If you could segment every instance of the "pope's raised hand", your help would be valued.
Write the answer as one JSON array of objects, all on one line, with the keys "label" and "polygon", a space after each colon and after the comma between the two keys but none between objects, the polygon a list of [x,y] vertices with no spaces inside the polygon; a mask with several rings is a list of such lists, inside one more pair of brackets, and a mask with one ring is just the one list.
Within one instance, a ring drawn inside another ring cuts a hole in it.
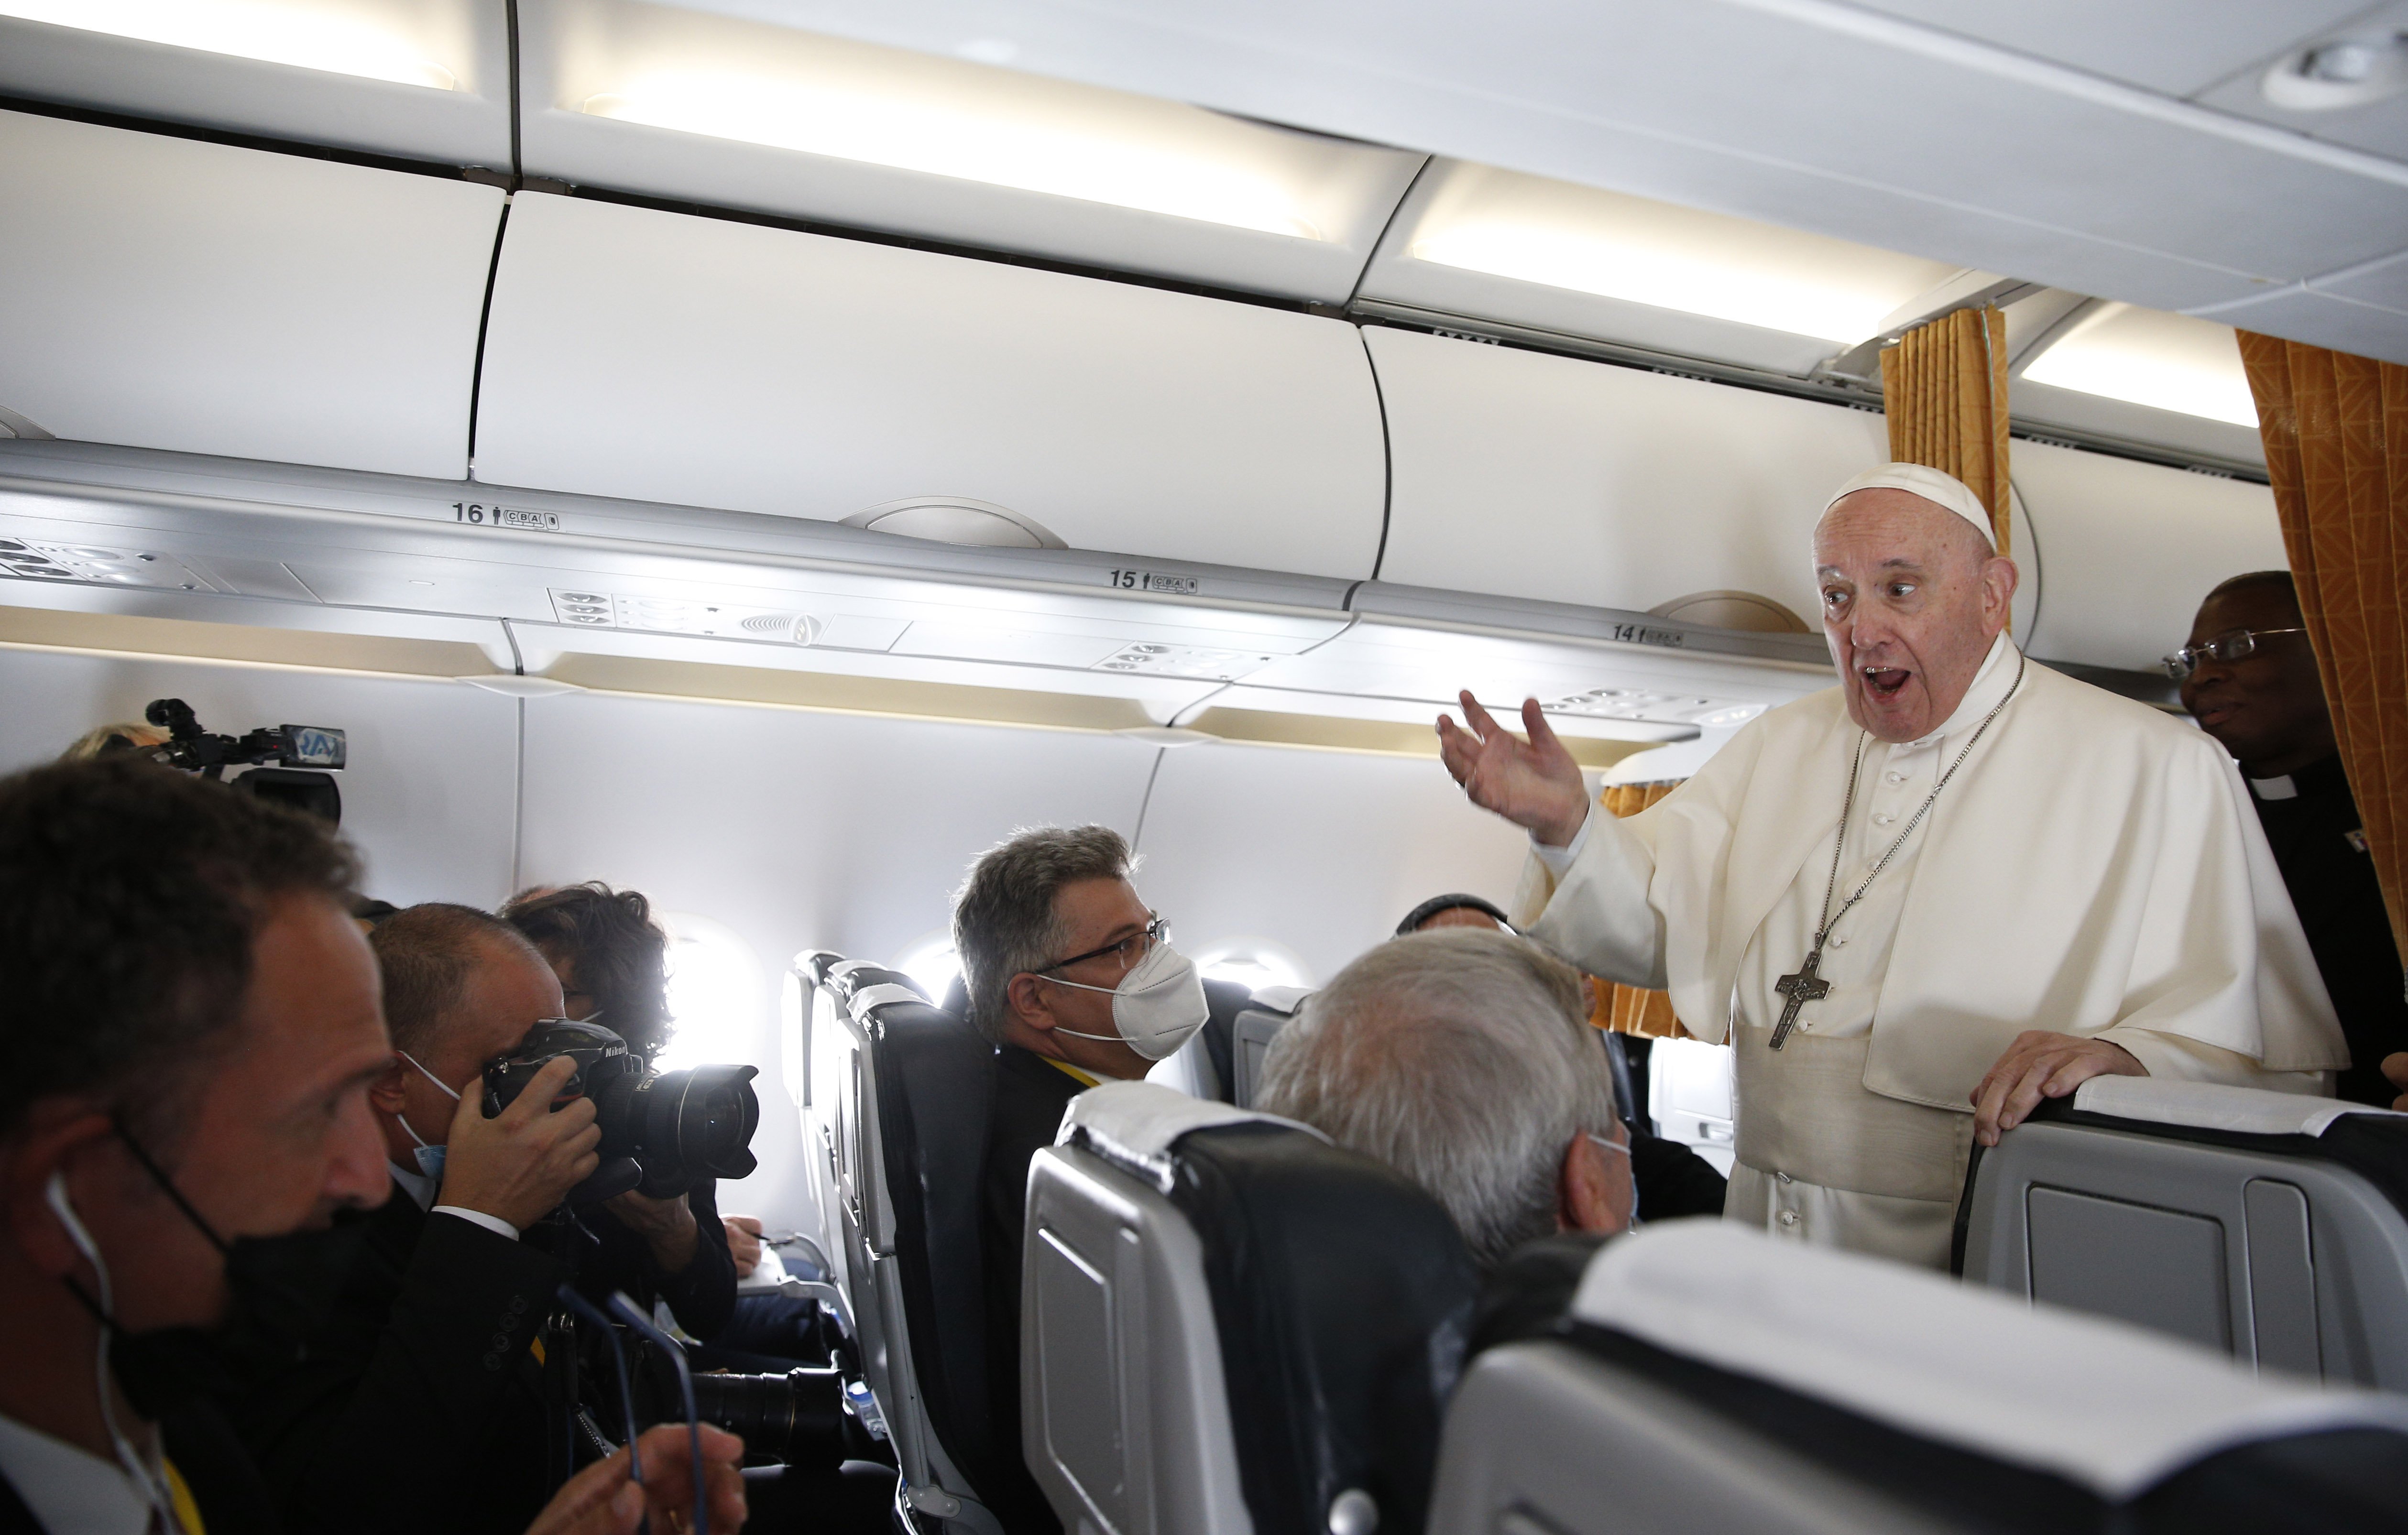
[{"label": "pope's raised hand", "polygon": [[1536,699],[1526,699],[1522,710],[1526,740],[1503,728],[1467,691],[1459,696],[1469,730],[1441,715],[1437,725],[1442,762],[1473,802],[1531,831],[1542,844],[1558,847],[1569,844],[1584,824],[1588,809],[1588,795],[1578,765],[1546,722]]}]

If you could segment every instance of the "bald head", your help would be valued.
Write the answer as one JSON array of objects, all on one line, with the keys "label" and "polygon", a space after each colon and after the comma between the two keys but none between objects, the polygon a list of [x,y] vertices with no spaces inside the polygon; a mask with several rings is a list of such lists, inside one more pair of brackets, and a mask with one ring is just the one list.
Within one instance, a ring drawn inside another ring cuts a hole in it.
[{"label": "bald head", "polygon": [[508,922],[473,908],[447,903],[425,903],[399,911],[376,927],[369,938],[380,967],[388,1025],[396,1048],[422,1057],[435,1047],[437,1037],[464,1013],[481,1011],[476,1005],[495,983],[540,1001],[549,980],[551,1008],[534,1016],[558,1016],[560,1010],[557,980],[542,954]]},{"label": "bald head", "polygon": [[1982,532],[1959,513],[1907,490],[1885,486],[1854,491],[1832,503],[1815,528],[1813,548],[1823,623],[1852,720],[1881,740],[1914,740],[1939,727],[1961,702],[1991,645],[2006,626],[2018,577],[2013,561],[1994,553]]}]

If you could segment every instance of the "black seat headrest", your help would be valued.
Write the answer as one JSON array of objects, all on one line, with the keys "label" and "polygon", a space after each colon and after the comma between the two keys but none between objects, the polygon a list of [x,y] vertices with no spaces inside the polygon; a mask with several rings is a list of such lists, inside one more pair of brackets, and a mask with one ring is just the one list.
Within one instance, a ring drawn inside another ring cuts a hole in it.
[{"label": "black seat headrest", "polygon": [[1188,1131],[1174,1144],[1168,1195],[1195,1227],[1203,1246],[1243,1494],[1257,1535],[1327,1535],[1331,1504],[1342,1492],[1362,1491],[1377,1503],[1380,1529],[1401,1535],[1423,1528],[1444,1408],[1460,1370],[1477,1283],[1473,1265],[1450,1218],[1429,1195],[1384,1165],[1280,1123],[1245,1123]]},{"label": "black seat headrest", "polygon": [[[984,1154],[994,1093],[994,1048],[960,1019],[924,1001],[897,999],[874,1007],[868,1020],[883,1154],[896,1222],[895,1243],[913,1370],[932,1424],[949,1455],[984,1496],[1006,1483],[1019,1447],[996,1444],[987,1377],[985,1270],[979,1216]],[[845,977],[862,986],[903,983],[891,972],[863,969]]]}]

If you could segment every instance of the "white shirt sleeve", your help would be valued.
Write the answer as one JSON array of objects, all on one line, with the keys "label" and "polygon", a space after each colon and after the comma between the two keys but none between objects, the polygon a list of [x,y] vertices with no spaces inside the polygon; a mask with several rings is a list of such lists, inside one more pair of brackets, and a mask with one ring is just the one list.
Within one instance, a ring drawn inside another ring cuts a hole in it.
[{"label": "white shirt sleeve", "polygon": [[502,1218],[485,1212],[451,1205],[436,1205],[429,1213],[452,1215],[482,1227],[511,1241],[519,1241],[520,1231]]},{"label": "white shirt sleeve", "polygon": [[1592,803],[1573,839],[1561,847],[1549,846],[1539,841],[1535,832],[1530,833],[1532,854],[1556,882],[1560,882],[1577,858],[1588,837],[1591,818],[1596,811]]}]

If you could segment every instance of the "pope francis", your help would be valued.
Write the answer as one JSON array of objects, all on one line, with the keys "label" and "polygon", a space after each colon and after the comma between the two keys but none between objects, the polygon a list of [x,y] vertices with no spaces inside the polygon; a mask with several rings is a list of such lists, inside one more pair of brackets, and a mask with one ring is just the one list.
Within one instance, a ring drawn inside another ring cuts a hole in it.
[{"label": "pope francis", "polygon": [[2038,1104],[2101,1073],[2146,1074],[2321,1094],[2348,1057],[2331,1007],[2233,762],[2190,724],[2030,663],[2004,634],[2017,569],[1996,551],[1983,505],[1963,483],[1937,470],[1900,463],[1858,477],[1830,500],[1812,540],[1823,620],[1841,684],[1758,717],[1669,797],[1627,821],[1594,812],[1578,768],[1530,700],[1520,739],[1464,694],[1468,730],[1440,720],[1442,760],[1474,802],[1529,829],[1534,854],[1514,915],[1533,938],[1593,973],[1637,986],[1665,987],[1692,1033],[1736,1046],[1739,1138],[1725,1214],[1792,1237],[1943,1268],[1971,1141],[1992,1144]]}]

